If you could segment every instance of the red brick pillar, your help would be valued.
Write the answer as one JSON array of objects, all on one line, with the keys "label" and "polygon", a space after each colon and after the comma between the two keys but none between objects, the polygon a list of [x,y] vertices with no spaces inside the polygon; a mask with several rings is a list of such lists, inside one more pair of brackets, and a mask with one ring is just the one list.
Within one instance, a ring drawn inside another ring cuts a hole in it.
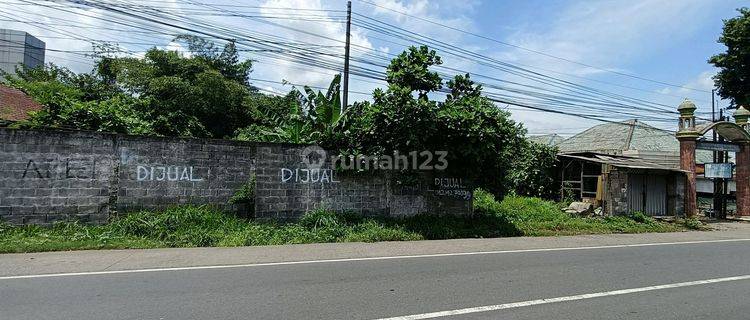
[{"label": "red brick pillar", "polygon": [[741,151],[736,154],[736,175],[735,179],[736,183],[736,196],[737,210],[736,215],[741,216],[750,216],[750,144],[745,143],[741,147]]},{"label": "red brick pillar", "polygon": [[696,178],[695,168],[696,166],[695,158],[696,148],[696,140],[691,138],[692,139],[680,139],[680,168],[686,172],[685,197],[684,208],[686,217],[694,217],[698,211],[697,207]]},{"label": "red brick pillar", "polygon": [[686,172],[686,178],[684,199],[684,211],[686,217],[692,217],[696,216],[698,212],[697,203],[695,164],[695,159],[697,140],[700,136],[696,129],[695,121],[696,119],[694,113],[697,108],[694,103],[686,99],[676,108],[680,114],[678,131],[676,136],[680,143],[680,168]]}]

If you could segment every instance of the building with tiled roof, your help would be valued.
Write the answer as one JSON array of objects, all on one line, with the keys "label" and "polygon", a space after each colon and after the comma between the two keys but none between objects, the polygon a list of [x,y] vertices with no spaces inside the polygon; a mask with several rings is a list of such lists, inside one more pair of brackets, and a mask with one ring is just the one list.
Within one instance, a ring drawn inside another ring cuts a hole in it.
[{"label": "building with tiled roof", "polygon": [[[676,138],[675,133],[657,128],[636,120],[631,120],[623,122],[609,123],[597,125],[567,139],[558,144],[559,152],[563,154],[569,154],[587,152],[636,157],[648,162],[675,169],[680,168],[679,142]],[[708,150],[696,150],[696,164],[713,163],[713,152]],[[699,175],[698,182],[699,193],[713,193],[713,183]],[[729,189],[733,191],[735,187],[734,181],[730,181]]]},{"label": "building with tiled roof", "polygon": [[[607,123],[592,127],[559,143],[558,147],[561,153],[588,152],[594,152],[619,155],[635,156],[653,162],[674,167],[679,167],[679,143],[673,132],[657,128],[635,119],[623,122]],[[712,151],[699,150],[696,159],[696,163],[705,163],[712,162]]]},{"label": "building with tiled roof", "polygon": [[546,134],[542,135],[537,135],[529,136],[526,138],[530,141],[544,145],[551,146],[556,146],[560,143],[565,140],[565,138],[557,134]]},{"label": "building with tiled roof", "polygon": [[43,107],[29,96],[20,90],[2,85],[0,85],[0,121],[11,122],[28,119],[30,112],[41,110]]}]

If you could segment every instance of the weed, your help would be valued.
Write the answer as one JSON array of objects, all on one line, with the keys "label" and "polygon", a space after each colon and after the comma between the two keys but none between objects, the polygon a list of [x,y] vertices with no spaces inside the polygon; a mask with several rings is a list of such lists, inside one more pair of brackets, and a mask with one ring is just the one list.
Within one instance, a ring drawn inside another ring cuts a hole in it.
[{"label": "weed", "polygon": [[176,207],[154,212],[148,211],[136,212],[116,218],[106,225],[94,226],[73,222],[58,223],[50,227],[30,226],[13,226],[0,222],[0,252],[21,252],[92,249],[264,245],[295,244],[300,243],[361,241],[365,242],[465,238],[482,238],[525,235],[532,236],[609,233],[661,232],[705,228],[699,220],[690,219],[675,223],[658,222],[640,212],[625,216],[598,218],[575,217],[562,212],[556,203],[536,198],[509,196],[498,202],[489,192],[478,189],[474,195],[474,214],[466,216],[424,214],[401,218],[387,217],[368,218],[353,212],[338,213],[325,209],[314,210],[305,214],[296,223],[263,222],[243,219],[207,206],[192,206]]}]

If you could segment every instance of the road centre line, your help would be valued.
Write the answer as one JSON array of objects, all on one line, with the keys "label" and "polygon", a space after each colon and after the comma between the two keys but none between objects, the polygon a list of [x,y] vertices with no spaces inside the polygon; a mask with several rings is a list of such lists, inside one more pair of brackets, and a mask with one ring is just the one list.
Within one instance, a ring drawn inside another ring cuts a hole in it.
[{"label": "road centre line", "polygon": [[625,248],[658,246],[681,245],[716,243],[739,242],[750,241],[750,238],[743,238],[739,239],[731,239],[709,240],[674,242],[665,242],[615,245],[573,247],[545,248],[468,252],[410,255],[331,259],[294,261],[227,265],[190,266],[186,267],[173,267],[138,269],[79,272],[5,276],[0,277],[0,281],[6,280],[29,279],[59,277],[126,274],[137,273],[179,271],[222,269],[296,265],[327,263],[370,261],[427,258],[499,254],[545,252],[587,250]]},{"label": "road centre line", "polygon": [[711,284],[734,281],[750,280],[750,275],[737,276],[685,282],[652,286],[601,292],[559,297],[533,300],[502,304],[466,308],[427,313],[409,315],[386,318],[381,318],[376,320],[413,320],[428,319],[492,311],[502,310],[547,304],[573,301],[613,296],[637,293],[660,290]]}]

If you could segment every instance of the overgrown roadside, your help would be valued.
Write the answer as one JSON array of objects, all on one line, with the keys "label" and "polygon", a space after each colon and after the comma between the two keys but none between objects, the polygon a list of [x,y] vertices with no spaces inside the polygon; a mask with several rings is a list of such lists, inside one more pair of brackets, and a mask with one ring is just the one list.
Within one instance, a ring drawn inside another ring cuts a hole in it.
[{"label": "overgrown roadside", "polygon": [[565,235],[615,233],[668,232],[705,228],[700,222],[692,220],[680,220],[670,223],[657,221],[645,216],[595,218],[573,217],[561,211],[556,203],[534,198],[508,196],[502,201],[496,201],[492,195],[482,190],[475,192],[475,216],[469,217],[421,215],[407,218],[371,218],[349,213],[335,213],[325,210],[311,211],[294,223],[283,223],[249,221],[206,207],[177,207],[159,212],[139,212],[115,219],[106,225],[92,226],[75,223],[60,223],[50,227],[0,225],[0,253],[71,250],[176,247],[243,246],[336,242],[406,241],[410,240]]}]

